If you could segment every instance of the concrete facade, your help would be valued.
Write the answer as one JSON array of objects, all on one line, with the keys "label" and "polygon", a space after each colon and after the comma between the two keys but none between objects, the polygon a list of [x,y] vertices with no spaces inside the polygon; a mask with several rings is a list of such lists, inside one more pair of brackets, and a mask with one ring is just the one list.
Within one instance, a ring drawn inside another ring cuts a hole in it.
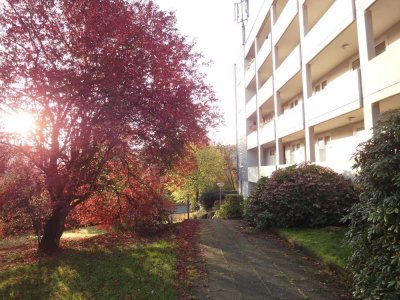
[{"label": "concrete facade", "polygon": [[242,55],[235,67],[236,91],[238,159],[241,178],[241,191],[246,197],[254,188],[260,176],[269,176],[275,169],[306,161],[330,167],[348,176],[352,176],[352,156],[358,144],[371,137],[371,129],[381,113],[391,109],[400,109],[400,0],[265,0],[253,13]]}]

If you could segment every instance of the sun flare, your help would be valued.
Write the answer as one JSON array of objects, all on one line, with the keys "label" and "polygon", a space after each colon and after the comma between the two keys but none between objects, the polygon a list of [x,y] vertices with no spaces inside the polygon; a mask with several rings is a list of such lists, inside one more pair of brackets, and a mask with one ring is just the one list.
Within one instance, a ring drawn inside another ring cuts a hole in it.
[{"label": "sun flare", "polygon": [[30,132],[35,129],[36,126],[35,121],[32,115],[26,112],[17,112],[19,113],[8,114],[4,116],[3,117],[3,127],[6,132],[14,133],[24,135]]}]

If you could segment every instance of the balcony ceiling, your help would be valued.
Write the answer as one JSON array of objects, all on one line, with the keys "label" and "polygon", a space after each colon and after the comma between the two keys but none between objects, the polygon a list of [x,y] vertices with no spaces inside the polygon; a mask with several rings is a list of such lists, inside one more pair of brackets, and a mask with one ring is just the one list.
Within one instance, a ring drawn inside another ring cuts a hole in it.
[{"label": "balcony ceiling", "polygon": [[308,0],[304,3],[307,7],[308,26],[308,30],[309,32],[312,28],[319,20],[325,13],[334,2],[334,0]]},{"label": "balcony ceiling", "polygon": [[276,4],[276,11],[277,17],[276,21],[277,20],[282,12],[288,1],[289,0],[277,0],[275,6]]},{"label": "balcony ceiling", "polygon": [[302,88],[301,72],[298,72],[295,76],[288,81],[279,91],[282,104],[288,101],[293,99],[297,95],[301,94]]},{"label": "balcony ceiling", "polygon": [[297,132],[296,132],[287,136],[282,137],[282,143],[286,143],[295,141],[300,140],[304,141],[305,136],[304,135],[304,131],[302,130]]},{"label": "balcony ceiling", "polygon": [[374,38],[378,38],[386,31],[396,24],[400,21],[400,0],[379,0],[374,3],[370,8],[372,12],[372,20],[373,24]]},{"label": "balcony ceiling", "polygon": [[324,132],[345,126],[363,121],[363,110],[361,109],[357,109],[359,110],[356,110],[332,119],[314,126],[314,133],[316,134]]},{"label": "balcony ceiling", "polygon": [[271,53],[263,63],[259,70],[259,74],[260,80],[261,82],[265,82],[268,78],[269,79],[272,74],[272,56]]},{"label": "balcony ceiling", "polygon": [[273,97],[269,98],[260,108],[260,110],[261,114],[264,114],[269,113],[274,111],[274,104]]},{"label": "balcony ceiling", "polygon": [[[319,79],[337,66],[354,56],[359,54],[358,53],[357,30],[355,21],[338,36],[324,49],[310,62],[311,66],[311,76],[313,82]],[[345,49],[342,45],[348,45]],[[350,64],[350,60],[348,63]]]},{"label": "balcony ceiling", "polygon": [[278,52],[278,57],[279,65],[287,58],[296,46],[298,46],[300,41],[299,20],[298,15],[296,15],[296,16],[281,37],[277,44]]},{"label": "balcony ceiling", "polygon": [[380,112],[382,113],[387,111],[390,110],[400,109],[400,94],[399,94],[392,96],[383,100],[379,102]]}]

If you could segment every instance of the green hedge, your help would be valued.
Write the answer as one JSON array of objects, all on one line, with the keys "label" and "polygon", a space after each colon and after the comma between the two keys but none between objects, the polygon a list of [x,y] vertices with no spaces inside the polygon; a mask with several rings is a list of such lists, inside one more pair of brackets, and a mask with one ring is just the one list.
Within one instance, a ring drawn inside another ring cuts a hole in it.
[{"label": "green hedge", "polygon": [[[203,193],[200,197],[200,203],[203,208],[208,211],[211,210],[214,204],[214,202],[220,199],[220,190],[218,189],[214,190],[209,190]],[[222,191],[221,195],[221,199],[224,200],[227,194],[235,194],[238,192],[234,191]]]},{"label": "green hedge", "polygon": [[338,225],[343,216],[348,213],[352,205],[357,201],[358,197],[353,188],[351,181],[347,179],[328,168],[310,164],[303,164],[296,166],[292,166],[275,171],[270,178],[264,178],[260,179],[255,194],[250,197],[246,203],[245,213],[245,220],[251,225],[261,229],[265,229],[271,227],[315,227],[331,225]]},{"label": "green hedge", "polygon": [[243,213],[243,196],[241,195],[233,194],[229,194],[228,196],[227,194],[224,202],[216,213],[215,216],[221,218],[238,218],[242,217]]},{"label": "green hedge", "polygon": [[355,167],[359,170],[356,181],[362,190],[360,203],[356,204],[347,218],[351,222],[348,237],[353,252],[349,264],[350,268],[354,275],[355,283],[354,296],[361,299],[400,299],[400,111],[391,111],[381,116],[380,120],[374,128],[372,139],[366,142],[360,147],[355,156],[356,163]]}]

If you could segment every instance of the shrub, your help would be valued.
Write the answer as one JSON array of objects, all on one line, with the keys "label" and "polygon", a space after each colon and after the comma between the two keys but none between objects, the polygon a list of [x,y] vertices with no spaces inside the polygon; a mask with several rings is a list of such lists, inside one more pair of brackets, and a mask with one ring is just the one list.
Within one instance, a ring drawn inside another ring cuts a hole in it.
[{"label": "shrub", "polygon": [[219,209],[216,213],[215,217],[226,218],[238,218],[242,217],[243,213],[243,197],[242,195],[232,194],[228,194],[230,195],[226,195],[226,199]]},{"label": "shrub", "polygon": [[208,212],[202,208],[200,208],[200,209],[193,213],[191,213],[191,218],[196,219],[207,219],[208,217]]},{"label": "shrub", "polygon": [[[218,189],[216,190],[210,190],[203,193],[200,198],[200,202],[203,208],[208,211],[211,210],[214,204],[214,202],[220,199],[220,190]],[[223,200],[225,199],[226,195],[231,194],[237,194],[237,192],[235,191],[222,191],[221,198]]]},{"label": "shrub", "polygon": [[357,200],[357,196],[350,181],[342,176],[329,169],[316,165],[306,164],[302,164],[298,166],[293,166],[275,171],[270,178],[262,178],[258,184],[255,194],[248,199],[246,210],[246,219],[248,223],[260,229],[264,229],[270,227],[313,227],[339,224],[341,219],[349,210],[352,204]]},{"label": "shrub", "polygon": [[203,193],[200,198],[200,203],[203,208],[208,211],[209,210],[213,207],[214,202],[220,197],[219,192],[220,194],[219,190],[210,190]]},{"label": "shrub", "polygon": [[268,178],[266,177],[262,177],[258,180],[257,184],[256,189],[253,195],[249,197],[244,200],[243,209],[243,217],[246,222],[250,225],[254,227],[257,227],[256,220],[256,215],[257,215],[262,212],[260,210],[261,206],[257,199],[261,199],[260,198],[261,193],[265,186]]},{"label": "shrub", "polygon": [[359,203],[355,205],[347,218],[350,222],[350,229],[348,237],[353,252],[349,262],[349,266],[354,275],[354,282],[355,286],[354,293],[355,297],[365,299],[400,299],[400,111],[393,111],[382,115],[374,130],[372,139],[362,144],[355,155],[355,168],[359,169],[356,181],[362,189]]}]

